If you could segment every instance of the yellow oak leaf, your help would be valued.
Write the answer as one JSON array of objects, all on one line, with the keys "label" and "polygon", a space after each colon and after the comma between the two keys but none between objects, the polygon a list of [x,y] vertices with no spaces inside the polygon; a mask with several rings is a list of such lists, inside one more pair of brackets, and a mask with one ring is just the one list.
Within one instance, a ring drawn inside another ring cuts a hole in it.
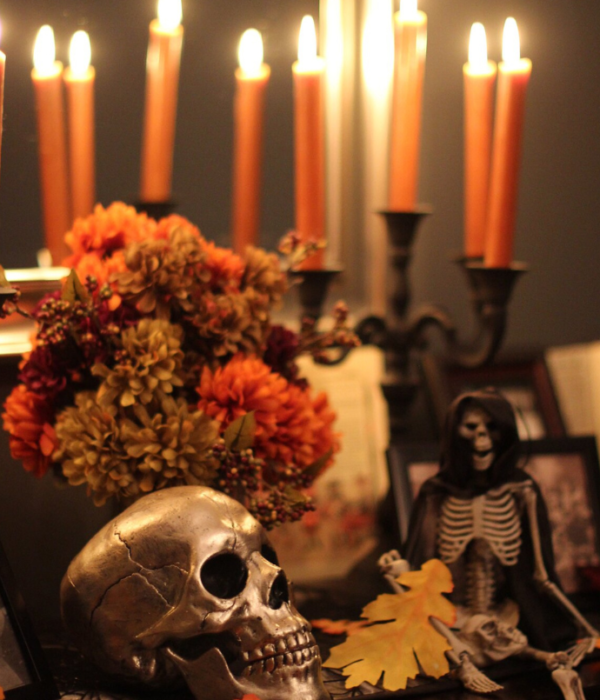
[{"label": "yellow oak leaf", "polygon": [[333,635],[352,634],[369,624],[369,621],[365,620],[354,621],[346,620],[317,619],[319,620],[311,620],[312,627],[321,630],[326,634]]},{"label": "yellow oak leaf", "polygon": [[407,572],[398,577],[397,581],[409,590],[399,594],[383,594],[365,607],[361,615],[370,623],[377,623],[356,631],[342,644],[332,649],[331,654],[324,667],[343,669],[346,680],[346,688],[353,688],[366,681],[376,686],[383,674],[382,686],[387,690],[394,691],[406,688],[408,679],[416,677],[421,671],[434,678],[439,678],[450,671],[445,652],[451,649],[446,639],[431,626],[429,618],[434,616],[450,627],[456,619],[455,607],[442,595],[453,590],[452,574],[441,561],[434,559],[425,563],[420,571]]}]

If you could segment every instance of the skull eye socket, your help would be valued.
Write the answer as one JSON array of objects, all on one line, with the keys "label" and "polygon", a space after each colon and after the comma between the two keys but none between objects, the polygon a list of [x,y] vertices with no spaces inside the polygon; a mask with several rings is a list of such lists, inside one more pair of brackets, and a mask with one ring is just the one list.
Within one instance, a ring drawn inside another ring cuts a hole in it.
[{"label": "skull eye socket", "polygon": [[274,565],[279,566],[279,562],[278,557],[275,551],[271,546],[267,544],[263,544],[261,548],[261,556],[269,562]]},{"label": "skull eye socket", "polygon": [[214,556],[203,565],[201,572],[201,580],[204,587],[210,594],[222,599],[230,599],[235,597],[241,593],[245,588],[248,576],[248,572],[245,564],[237,555],[228,552]]},{"label": "skull eye socket", "polygon": [[464,424],[469,430],[474,431],[478,426],[479,425],[475,422],[467,422]]},{"label": "skull eye socket", "polygon": [[482,630],[485,632],[492,632],[494,631],[496,626],[494,622],[493,621],[489,621],[482,626]]}]

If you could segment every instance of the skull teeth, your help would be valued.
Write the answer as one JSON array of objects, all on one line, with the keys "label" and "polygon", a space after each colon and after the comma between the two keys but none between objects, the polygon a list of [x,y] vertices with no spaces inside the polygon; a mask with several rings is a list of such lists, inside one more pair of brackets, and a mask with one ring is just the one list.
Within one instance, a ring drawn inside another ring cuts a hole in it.
[{"label": "skull teeth", "polygon": [[[243,670],[242,675],[247,678],[253,675],[264,673],[271,673],[286,666],[291,667],[296,667],[305,665],[313,659],[320,658],[318,647],[314,644],[310,643],[312,635],[306,635],[309,639],[309,646],[283,653],[276,653],[266,658],[259,659],[249,663]],[[268,644],[260,650],[253,650],[249,655],[246,651],[243,657],[256,658],[258,651],[262,654],[268,649],[272,648],[279,650],[282,646],[279,641],[275,644]]]}]

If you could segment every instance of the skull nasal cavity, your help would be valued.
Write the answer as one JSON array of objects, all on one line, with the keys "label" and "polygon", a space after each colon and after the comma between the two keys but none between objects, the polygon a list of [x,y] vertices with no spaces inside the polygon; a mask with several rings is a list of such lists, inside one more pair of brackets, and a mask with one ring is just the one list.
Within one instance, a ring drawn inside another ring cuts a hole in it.
[{"label": "skull nasal cavity", "polygon": [[289,594],[287,580],[285,575],[283,572],[279,572],[273,583],[270,591],[268,604],[270,608],[278,610],[285,603],[289,603]]},{"label": "skull nasal cavity", "polygon": [[245,588],[248,576],[248,572],[245,563],[235,554],[229,552],[214,556],[203,565],[201,572],[201,580],[204,587],[210,594],[222,599],[230,599],[235,597],[241,593]]}]

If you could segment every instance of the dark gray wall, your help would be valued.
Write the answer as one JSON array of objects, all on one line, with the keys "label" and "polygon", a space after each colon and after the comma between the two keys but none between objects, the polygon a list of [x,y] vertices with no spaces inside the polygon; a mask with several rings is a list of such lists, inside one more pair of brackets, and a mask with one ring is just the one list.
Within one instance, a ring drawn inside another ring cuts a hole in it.
[{"label": "dark gray wall", "polygon": [[[462,244],[462,73],[471,22],[479,20],[487,24],[492,57],[498,58],[504,17],[513,13],[521,25],[524,53],[534,61],[528,104],[516,256],[531,263],[532,271],[515,292],[508,346],[559,344],[600,338],[600,315],[595,311],[600,294],[600,238],[598,228],[600,62],[597,58],[597,30],[600,25],[600,4],[595,0],[455,0],[421,0],[430,24],[424,115],[421,199],[433,206],[435,214],[425,226],[417,243],[413,276],[416,300],[444,300],[465,328],[469,318],[463,281],[448,259]],[[105,205],[115,199],[134,200],[138,184],[147,25],[155,13],[156,0],[3,0],[0,10],[4,28],[3,47],[8,56],[7,69],[5,133],[0,190],[0,262],[8,267],[34,265],[34,251],[41,246],[37,156],[33,96],[29,77],[34,36],[42,23],[54,24],[61,58],[65,59],[71,33],[81,26],[91,32],[98,78],[98,196]],[[175,190],[181,203],[180,211],[199,224],[205,234],[225,245],[229,226],[233,77],[240,32],[252,24],[263,30],[273,75],[268,97],[263,244],[272,245],[293,222],[291,67],[301,15],[317,11],[318,0],[184,0],[186,34],[175,167]],[[79,490],[57,491],[48,479],[38,483],[7,456],[7,439],[3,433],[0,475],[0,535],[28,602],[38,620],[56,613],[56,587],[68,561],[109,513],[97,511]],[[0,394],[6,395],[15,381],[16,365],[2,365]]]}]

